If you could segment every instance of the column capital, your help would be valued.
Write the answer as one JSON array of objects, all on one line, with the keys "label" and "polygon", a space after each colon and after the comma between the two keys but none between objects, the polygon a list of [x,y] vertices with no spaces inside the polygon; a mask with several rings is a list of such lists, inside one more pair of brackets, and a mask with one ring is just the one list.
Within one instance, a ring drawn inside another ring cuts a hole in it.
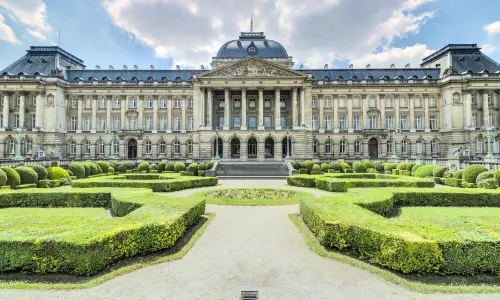
[{"label": "column capital", "polygon": [[353,96],[354,95],[349,94],[345,96],[347,97],[346,98],[347,100],[351,100]]},{"label": "column capital", "polygon": [[92,95],[92,99],[95,100],[97,100],[99,96],[97,95]]},{"label": "column capital", "polygon": [[281,88],[279,87],[275,87],[275,91],[278,92],[280,92]]},{"label": "column capital", "polygon": [[304,86],[300,86],[299,88],[300,92],[302,92],[306,89],[305,88]]},{"label": "column capital", "polygon": [[212,92],[213,88],[211,87],[207,87],[206,86],[207,92]]},{"label": "column capital", "polygon": [[324,95],[322,94],[318,94],[317,97],[318,95],[318,99],[323,99]]},{"label": "column capital", "polygon": [[247,87],[246,86],[242,86],[241,89],[242,92],[246,92],[247,91]]},{"label": "column capital", "polygon": [[226,92],[230,92],[230,87],[226,87],[228,86],[224,87],[224,91]]},{"label": "column capital", "polygon": [[367,94],[361,94],[361,99],[364,100],[367,98]]},{"label": "column capital", "polygon": [[425,98],[429,98],[430,94],[428,93],[424,93],[423,96]]},{"label": "column capital", "polygon": [[200,87],[200,91],[203,92],[205,91],[205,87]]},{"label": "column capital", "polygon": [[408,94],[409,99],[410,98],[414,98],[415,94],[413,93],[409,93],[411,94]]},{"label": "column capital", "polygon": [[13,92],[11,91],[4,91],[1,93],[5,96],[9,96],[13,94]]},{"label": "column capital", "polygon": [[18,95],[25,96],[28,94],[28,93],[29,92],[24,90],[22,91],[17,92],[20,94]]},{"label": "column capital", "polygon": [[106,100],[112,100],[113,96],[114,95],[107,95],[105,96]]},{"label": "column capital", "polygon": [[385,94],[378,94],[379,98],[381,99],[385,98]]},{"label": "column capital", "polygon": [[34,96],[37,96],[41,94],[42,93],[38,90],[34,90],[36,91],[33,91]]},{"label": "column capital", "polygon": [[264,88],[263,87],[259,87],[258,89],[259,93],[263,92],[264,90]]}]

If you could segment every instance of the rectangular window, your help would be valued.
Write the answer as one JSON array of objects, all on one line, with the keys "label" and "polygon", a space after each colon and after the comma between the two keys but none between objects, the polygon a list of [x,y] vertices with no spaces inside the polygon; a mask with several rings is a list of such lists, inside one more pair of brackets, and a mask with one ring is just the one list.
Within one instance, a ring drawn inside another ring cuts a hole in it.
[{"label": "rectangular window", "polygon": [[92,107],[92,100],[90,99],[86,99],[86,106],[84,106],[88,109],[91,109]]},{"label": "rectangular window", "polygon": [[391,129],[393,128],[392,121],[392,115],[387,115],[386,118],[386,129]]},{"label": "rectangular window", "polygon": [[115,99],[113,103],[113,107],[116,108],[120,108],[121,104],[121,100],[119,99]]},{"label": "rectangular window", "polygon": [[[31,128],[36,128],[36,115],[31,115]],[[1,121],[0,123],[1,125]]]},{"label": "rectangular window", "polygon": [[129,120],[129,124],[130,130],[136,130],[137,128],[137,121],[136,117],[130,117]]},{"label": "rectangular window", "polygon": [[287,118],[283,116],[281,116],[280,119],[280,126],[282,127],[286,127],[287,125]]},{"label": "rectangular window", "polygon": [[187,130],[192,131],[193,129],[193,118],[194,117],[190,116],[188,118],[188,126]]},{"label": "rectangular window", "polygon": [[264,127],[269,127],[267,128],[271,127],[272,121],[272,120],[271,116],[265,116],[264,119]]},{"label": "rectangular window", "polygon": [[325,97],[325,107],[329,108],[330,106],[331,108],[331,98],[329,97]]},{"label": "rectangular window", "polygon": [[371,97],[369,100],[369,107],[372,108],[376,107],[376,102],[375,98]]},{"label": "rectangular window", "polygon": [[257,126],[256,118],[255,116],[252,116],[248,117],[248,127],[252,128],[256,128]]},{"label": "rectangular window", "polygon": [[387,153],[389,154],[393,154],[393,142],[392,140],[388,140],[386,146],[387,144]]},{"label": "rectangular window", "polygon": [[233,127],[238,128],[242,127],[241,126],[241,120],[240,116],[234,116],[233,119]]},{"label": "rectangular window", "polygon": [[[430,118],[430,129],[432,130],[436,130],[437,128],[437,116],[435,115],[431,115]],[[475,123],[473,126],[475,127]]]},{"label": "rectangular window", "polygon": [[388,97],[387,97],[385,101],[385,106],[388,108],[392,107],[392,99]]},{"label": "rectangular window", "polygon": [[421,107],[421,101],[420,97],[415,97],[414,100],[414,106],[417,107]]},{"label": "rectangular window", "polygon": [[312,119],[312,128],[313,130],[317,130],[317,116],[313,116]]},{"label": "rectangular window", "polygon": [[235,98],[237,99],[234,99],[234,108],[240,108],[241,106],[241,100],[239,98]]},{"label": "rectangular window", "polygon": [[280,101],[280,107],[282,108],[286,108],[286,100],[285,98],[281,98]]},{"label": "rectangular window", "polygon": [[179,98],[176,98],[174,101],[174,107],[177,108],[181,108],[181,102]]},{"label": "rectangular window", "polygon": [[113,117],[113,122],[114,130],[120,130],[120,121],[121,123],[120,117],[116,116]]},{"label": "rectangular window", "polygon": [[106,106],[106,99],[100,99],[99,104],[99,108],[105,108]]},{"label": "rectangular window", "polygon": [[403,97],[401,97],[400,100],[400,107],[407,107],[406,99]]},{"label": "rectangular window", "polygon": [[71,117],[70,126],[70,130],[75,131],[77,130],[77,117],[73,116]]},{"label": "rectangular window", "polygon": [[114,155],[118,155],[119,153],[119,141],[115,139],[116,140],[112,141],[112,150]]},{"label": "rectangular window", "polygon": [[471,93],[471,103],[472,105],[476,105],[477,104],[476,101],[475,93]]},{"label": "rectangular window", "polygon": [[421,116],[415,116],[415,128],[418,129],[422,129],[421,126],[422,128],[421,123]]},{"label": "rectangular window", "polygon": [[145,119],[145,130],[152,130],[152,117],[148,116]]},{"label": "rectangular window", "polygon": [[32,102],[32,106],[36,106],[36,97],[37,99],[36,95],[32,95],[31,98]]},{"label": "rectangular window", "polygon": [[339,100],[339,108],[345,108],[345,99],[344,97],[340,97]]},{"label": "rectangular window", "polygon": [[16,99],[16,106],[19,106],[20,104],[20,102],[21,96],[17,96]]},{"label": "rectangular window", "polygon": [[85,130],[87,130],[87,131],[91,130],[91,126],[92,118],[90,116],[86,116],[85,119]]},{"label": "rectangular window", "polygon": [[346,127],[345,116],[340,116],[339,119],[339,127],[341,130],[345,130]]},{"label": "rectangular window", "polygon": [[477,128],[476,121],[476,114],[472,114],[471,125],[471,126],[475,128],[476,126]]},{"label": "rectangular window", "polygon": [[422,154],[423,152],[423,146],[422,142],[417,142],[416,145],[416,153],[418,154]]},{"label": "rectangular window", "polygon": [[269,98],[265,98],[264,101],[264,107],[266,108],[270,108],[271,106],[271,99]]},{"label": "rectangular window", "polygon": [[249,107],[251,108],[255,108],[256,106],[256,99],[254,98],[250,98],[249,101]]},{"label": "rectangular window", "polygon": [[98,130],[105,130],[106,128],[106,121],[104,117],[99,117],[99,126]]},{"label": "rectangular window", "polygon": [[167,99],[163,98],[161,101],[161,108],[167,108]]},{"label": "rectangular window", "polygon": [[488,126],[493,126],[493,114],[489,114],[489,122]]},{"label": "rectangular window", "polygon": [[224,108],[225,106],[225,99],[219,99],[219,108]]},{"label": "rectangular window", "polygon": [[153,104],[153,100],[150,98],[148,100],[147,98],[146,104],[146,108],[152,108]]},{"label": "rectangular window", "polygon": [[181,129],[181,121],[180,117],[175,117],[174,120],[174,130],[176,131],[180,131]]},{"label": "rectangular window", "polygon": [[188,98],[188,108],[193,108],[193,99],[192,98]]},{"label": "rectangular window", "polygon": [[407,116],[400,116],[400,129],[407,129]]},{"label": "rectangular window", "polygon": [[224,116],[219,116],[218,120],[219,124],[218,122],[218,127],[222,128],[224,125]]},{"label": "rectangular window", "polygon": [[78,100],[74,98],[73,100],[72,98],[72,102],[71,107],[73,108],[77,108],[78,106]]},{"label": "rectangular window", "polygon": [[358,116],[353,116],[353,126],[354,130],[359,130],[360,128],[360,117]]},{"label": "rectangular window", "polygon": [[436,107],[436,99],[434,97],[430,97],[429,102],[429,106],[432,107]]},{"label": "rectangular window", "polygon": [[376,116],[370,115],[369,118],[369,123],[370,129],[377,129],[376,122]]},{"label": "rectangular window", "polygon": [[167,122],[166,117],[162,116],[161,118],[160,116],[160,130],[166,130],[167,128]]},{"label": "rectangular window", "polygon": [[490,105],[494,102],[492,102],[492,97],[490,93],[488,93],[487,96],[487,100],[489,105]]},{"label": "rectangular window", "polygon": [[331,117],[329,116],[325,116],[325,129],[327,130],[331,130]]},{"label": "rectangular window", "polygon": [[100,155],[104,155],[105,153],[105,146],[104,142],[101,141],[98,145],[98,151]]},{"label": "rectangular window", "polygon": [[355,97],[357,98],[353,98],[353,107],[358,108],[360,107],[360,103],[359,98]]},{"label": "rectangular window", "polygon": [[132,98],[130,102],[130,108],[136,108],[137,106],[137,100],[134,98]]},{"label": "rectangular window", "polygon": [[316,97],[312,97],[312,108],[317,108],[317,101]]},{"label": "rectangular window", "polygon": [[76,153],[76,143],[72,142],[69,145],[69,152],[71,155],[75,155]]}]

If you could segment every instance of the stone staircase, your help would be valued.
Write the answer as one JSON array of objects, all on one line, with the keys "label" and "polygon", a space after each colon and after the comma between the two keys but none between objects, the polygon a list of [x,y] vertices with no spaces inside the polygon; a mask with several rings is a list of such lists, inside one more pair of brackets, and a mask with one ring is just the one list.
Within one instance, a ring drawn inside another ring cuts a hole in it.
[{"label": "stone staircase", "polygon": [[219,179],[285,179],[288,175],[288,170],[284,162],[280,163],[276,162],[241,162],[237,163],[225,162],[221,162],[217,170],[216,174]]}]

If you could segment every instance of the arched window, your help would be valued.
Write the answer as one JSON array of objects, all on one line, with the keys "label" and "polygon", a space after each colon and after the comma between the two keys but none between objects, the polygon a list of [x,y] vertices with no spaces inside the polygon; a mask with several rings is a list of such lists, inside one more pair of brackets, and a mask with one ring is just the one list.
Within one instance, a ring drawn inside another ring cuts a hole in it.
[{"label": "arched window", "polygon": [[73,140],[71,140],[68,144],[68,151],[70,155],[76,155],[76,142]]},{"label": "arched window", "polygon": [[187,143],[187,153],[189,154],[193,154],[193,144],[192,140],[188,140]]},{"label": "arched window", "polygon": [[32,152],[32,140],[29,138],[28,137],[25,141],[25,154],[31,154]]},{"label": "arched window", "polygon": [[392,140],[388,140],[386,146],[387,144],[387,152],[388,156],[392,154],[393,154],[393,142]]},{"label": "arched window", "polygon": [[97,143],[97,147],[98,155],[104,155],[105,153],[105,144],[103,140],[98,140]]},{"label": "arched window", "polygon": [[500,151],[499,146],[499,142],[498,138],[495,138],[493,144],[493,152],[495,153],[499,153]]},{"label": "arched window", "polygon": [[89,140],[85,140],[83,143],[83,153],[86,155],[90,155],[91,151],[91,142]]},{"label": "arched window", "polygon": [[161,154],[165,154],[166,152],[166,142],[164,140],[160,140],[159,143],[159,153]]},{"label": "arched window", "polygon": [[482,143],[482,139],[481,138],[477,138],[476,141],[476,153],[482,153],[483,151]]},{"label": "arched window", "polygon": [[401,143],[401,153],[406,154],[410,153],[409,152],[409,148],[410,144],[408,140],[407,139],[403,139]]},{"label": "arched window", "polygon": [[180,144],[179,140],[174,140],[173,145],[173,153],[176,154],[180,154],[181,152],[180,148]]},{"label": "arched window", "polygon": [[150,140],[146,140],[144,143],[144,148],[145,154],[151,154],[152,152],[152,144]]},{"label": "arched window", "polygon": [[16,144],[15,140],[12,138],[7,141],[7,153],[10,154],[15,154],[15,150]]},{"label": "arched window", "polygon": [[439,151],[439,141],[436,139],[435,139],[431,141],[431,153],[438,153]]},{"label": "arched window", "polygon": [[318,150],[319,143],[318,140],[314,139],[313,143],[313,147],[312,151],[313,149],[313,154],[317,154]]},{"label": "arched window", "polygon": [[339,144],[339,153],[342,154],[346,154],[347,152],[347,144],[346,140],[341,140]]},{"label": "arched window", "polygon": [[425,144],[423,140],[418,140],[416,143],[416,154],[423,154],[424,152],[424,146]]},{"label": "arched window", "polygon": [[354,143],[354,150],[355,154],[361,154],[361,142],[360,140],[356,140]]},{"label": "arched window", "polygon": [[331,140],[327,140],[325,143],[325,153],[327,154],[331,154],[332,152],[332,144]]}]

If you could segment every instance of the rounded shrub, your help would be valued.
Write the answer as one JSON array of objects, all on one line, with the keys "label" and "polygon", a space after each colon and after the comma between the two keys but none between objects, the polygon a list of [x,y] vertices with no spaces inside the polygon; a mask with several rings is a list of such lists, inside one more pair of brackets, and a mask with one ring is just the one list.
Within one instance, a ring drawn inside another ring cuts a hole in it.
[{"label": "rounded shrub", "polygon": [[477,165],[472,165],[464,169],[462,176],[462,180],[465,182],[470,183],[476,183],[477,176],[481,173],[488,171],[484,166],[479,165],[475,164]]},{"label": "rounded shrub", "polygon": [[67,169],[66,170],[71,178],[71,176],[74,176],[73,172],[71,170]]},{"label": "rounded shrub", "polygon": [[214,164],[212,161],[208,161],[210,162],[207,162],[205,166],[205,170],[211,170]]},{"label": "rounded shrub", "polygon": [[98,170],[97,165],[91,162],[88,162],[88,165],[90,169],[90,175],[96,175],[98,174]]},{"label": "rounded shrub", "polygon": [[93,163],[87,162],[82,162],[83,167],[84,165],[85,173],[85,177],[89,177],[91,174],[91,164]]},{"label": "rounded shrub", "polygon": [[348,163],[344,162],[340,162],[340,165],[342,169],[343,170],[351,167],[350,166]]},{"label": "rounded shrub", "polygon": [[164,170],[165,172],[166,162],[160,162],[158,165],[158,173],[162,173]]},{"label": "rounded shrub", "polygon": [[108,169],[108,173],[110,174],[114,174],[115,171],[113,167],[109,167]]},{"label": "rounded shrub", "polygon": [[196,176],[197,176],[198,170],[198,164],[194,162],[190,164],[189,165],[187,169],[189,170],[187,171],[195,175]]},{"label": "rounded shrub", "polygon": [[300,168],[300,163],[296,162],[292,162],[292,165],[294,169],[299,170]]},{"label": "rounded shrub", "polygon": [[377,172],[382,173],[384,171],[384,167],[383,163],[379,162],[375,162],[377,163],[374,163],[374,168]]},{"label": "rounded shrub", "polygon": [[51,180],[58,180],[64,178],[69,178],[69,176],[68,172],[64,169],[60,167],[50,167],[47,169],[48,173],[48,179]]},{"label": "rounded shrub", "polygon": [[186,169],[186,167],[184,163],[180,162],[176,162],[174,165],[174,172],[178,173],[182,171],[185,171]]},{"label": "rounded shrub", "polygon": [[462,177],[464,169],[460,169],[456,171],[453,174],[453,178],[460,179],[462,179]]},{"label": "rounded shrub", "polygon": [[417,164],[410,162],[412,163],[407,163],[406,168],[407,171],[411,172],[414,165],[415,165]]},{"label": "rounded shrub", "polygon": [[482,180],[477,183],[477,187],[479,188],[492,189],[496,189],[498,186],[497,181],[493,178],[489,178]]},{"label": "rounded shrub", "polygon": [[397,165],[394,163],[385,163],[384,166],[384,171],[388,172],[392,172],[392,170],[397,168]]},{"label": "rounded shrub", "polygon": [[378,171],[374,168],[370,168],[366,170],[366,173],[378,173]]},{"label": "rounded shrub", "polygon": [[158,170],[158,168],[156,164],[150,164],[149,167],[149,171]]},{"label": "rounded shrub", "polygon": [[76,176],[77,179],[85,178],[86,174],[86,172],[85,168],[83,164],[78,162],[71,162],[68,167],[68,169],[72,171],[73,175]]},{"label": "rounded shrub", "polygon": [[449,170],[448,169],[447,167],[439,166],[437,167],[433,170],[433,176],[435,177],[439,177],[439,178],[443,177],[445,172]]},{"label": "rounded shrub", "polygon": [[402,162],[404,163],[400,163],[397,165],[397,169],[400,170],[406,170],[407,163],[406,163]]},{"label": "rounded shrub", "polygon": [[496,170],[495,172],[494,170],[494,177],[493,177],[499,186],[500,184],[500,170]]},{"label": "rounded shrub", "polygon": [[415,172],[418,168],[422,166],[422,164],[416,164],[412,167],[411,171],[411,173],[413,176]]},{"label": "rounded shrub", "polygon": [[438,166],[434,165],[423,165],[416,170],[414,174],[415,177],[419,177],[423,178],[426,177],[433,176],[433,173],[434,169]]},{"label": "rounded shrub", "polygon": [[313,169],[314,163],[312,160],[307,160],[303,163],[305,163],[305,166],[307,170],[307,173],[310,174]]},{"label": "rounded shrub", "polygon": [[34,169],[33,170],[37,173],[38,177],[38,180],[42,180],[47,179],[47,171],[45,167],[41,165],[35,164],[36,165],[31,165],[27,167]]},{"label": "rounded shrub", "polygon": [[320,168],[323,173],[328,173],[329,165],[326,163],[322,163],[320,167]]},{"label": "rounded shrub", "polygon": [[329,164],[329,168],[334,170],[337,171],[342,171],[342,168],[340,163],[336,162],[333,162]]},{"label": "rounded shrub", "polygon": [[138,165],[137,170],[138,172],[149,171],[149,162],[145,161],[142,162]]},{"label": "rounded shrub", "polygon": [[443,177],[446,178],[453,178],[454,172],[448,171],[450,170],[448,170],[444,172]]},{"label": "rounded shrub", "polygon": [[476,179],[476,184],[479,184],[479,182],[487,179],[494,178],[494,173],[490,172],[486,172],[488,171],[484,172],[483,172],[478,175]]},{"label": "rounded shrub", "polygon": [[98,161],[97,164],[101,169],[103,174],[104,173],[108,173],[108,169],[110,166],[110,164],[108,162],[104,161]]},{"label": "rounded shrub", "polygon": [[4,171],[7,177],[6,185],[8,185],[12,188],[16,188],[17,186],[21,184],[21,179],[19,174],[13,168],[9,167],[0,167],[0,169]]},{"label": "rounded shrub", "polygon": [[111,161],[110,163],[110,167],[113,167],[115,171],[120,172],[121,170],[121,165],[122,163],[118,161]]},{"label": "rounded shrub", "polygon": [[205,164],[203,163],[199,163],[198,166],[198,171],[204,171],[205,169]]},{"label": "rounded shrub", "polygon": [[354,172],[359,173],[365,173],[366,171],[364,164],[361,162],[355,161],[357,162],[353,162],[353,168]]},{"label": "rounded shrub", "polygon": [[316,172],[320,172],[321,170],[321,169],[320,165],[316,164],[313,164],[312,171]]},{"label": "rounded shrub", "polygon": [[371,168],[374,168],[374,166],[371,162],[367,161],[365,162],[363,162],[363,163],[365,170],[367,170]]},{"label": "rounded shrub", "polygon": [[126,173],[127,170],[131,170],[135,168],[135,164],[133,162],[125,161],[120,164],[120,172],[122,173]]},{"label": "rounded shrub", "polygon": [[172,162],[168,162],[166,165],[165,170],[168,171],[174,171],[174,163]]},{"label": "rounded shrub", "polygon": [[99,164],[94,163],[94,167],[95,165],[97,172],[96,170],[96,174],[101,174],[102,172],[102,170]]},{"label": "rounded shrub", "polygon": [[7,177],[6,173],[2,170],[0,168],[0,186],[5,186],[7,182]]},{"label": "rounded shrub", "polygon": [[31,168],[23,166],[22,166],[15,168],[16,171],[19,175],[20,176],[21,184],[29,184],[36,183],[38,179],[38,174]]}]

